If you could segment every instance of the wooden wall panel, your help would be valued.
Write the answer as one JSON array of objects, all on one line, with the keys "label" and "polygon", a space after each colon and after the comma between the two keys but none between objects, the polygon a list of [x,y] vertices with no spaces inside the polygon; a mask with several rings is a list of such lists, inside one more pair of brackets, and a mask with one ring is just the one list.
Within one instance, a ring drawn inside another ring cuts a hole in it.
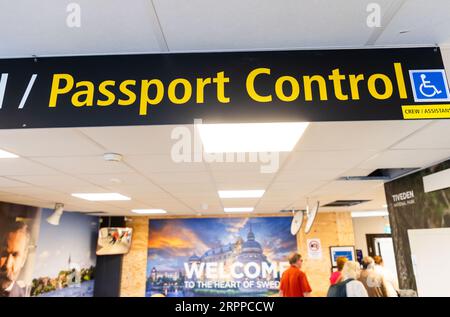
[{"label": "wooden wall panel", "polygon": [[121,287],[121,291],[120,295],[123,297],[141,297],[145,296],[147,259],[148,241],[148,225],[149,221],[147,217],[132,217],[130,222],[128,220],[126,225],[133,228],[133,237],[130,252],[123,257]]},{"label": "wooden wall panel", "polygon": [[[309,282],[313,291],[311,296],[325,296],[329,287],[329,279],[331,272],[331,263],[329,249],[330,246],[347,245],[354,245],[353,226],[350,213],[336,212],[329,212],[325,213],[319,213],[310,233],[306,234],[301,230],[297,236],[298,246],[299,252],[302,256],[304,260],[302,269],[304,270],[308,277]],[[322,259],[310,259],[308,255],[307,239],[317,238],[320,239],[322,248]]]}]

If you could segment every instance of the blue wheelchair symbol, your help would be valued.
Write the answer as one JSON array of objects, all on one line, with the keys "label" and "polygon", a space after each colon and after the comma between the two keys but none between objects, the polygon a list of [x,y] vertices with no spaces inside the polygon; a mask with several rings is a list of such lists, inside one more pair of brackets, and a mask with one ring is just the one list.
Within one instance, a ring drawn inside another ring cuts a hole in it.
[{"label": "blue wheelchair symbol", "polygon": [[409,72],[411,83],[413,89],[414,99],[417,102],[431,102],[450,101],[450,96],[445,71],[441,69],[434,70],[410,70]]}]

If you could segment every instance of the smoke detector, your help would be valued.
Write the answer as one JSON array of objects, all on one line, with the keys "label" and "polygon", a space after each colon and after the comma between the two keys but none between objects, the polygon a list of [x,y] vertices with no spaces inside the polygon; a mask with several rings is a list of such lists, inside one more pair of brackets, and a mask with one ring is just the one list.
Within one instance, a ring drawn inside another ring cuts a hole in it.
[{"label": "smoke detector", "polygon": [[122,155],[117,153],[105,153],[103,156],[104,160],[106,161],[117,162],[121,162],[122,160]]}]

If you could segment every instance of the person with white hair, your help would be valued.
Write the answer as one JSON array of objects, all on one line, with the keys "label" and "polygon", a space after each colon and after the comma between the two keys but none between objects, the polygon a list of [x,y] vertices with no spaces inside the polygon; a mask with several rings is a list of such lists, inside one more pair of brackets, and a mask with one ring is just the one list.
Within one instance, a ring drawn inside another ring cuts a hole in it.
[{"label": "person with white hair", "polygon": [[383,281],[386,292],[386,296],[389,297],[398,297],[398,292],[399,288],[398,281],[394,274],[384,267],[384,262],[381,256],[375,256],[374,259],[375,265],[374,270],[383,277]]},{"label": "person with white hair", "polygon": [[358,280],[360,273],[360,266],[358,262],[353,261],[349,261],[344,264],[342,272],[342,280],[340,283],[330,286],[328,292],[327,297],[368,297],[368,294],[363,284]]},{"label": "person with white hair", "polygon": [[369,256],[365,256],[362,261],[362,265],[363,269],[358,280],[362,282],[366,289],[368,293],[369,297],[387,297],[386,289],[383,277],[382,275],[375,271],[375,263],[373,258]]}]

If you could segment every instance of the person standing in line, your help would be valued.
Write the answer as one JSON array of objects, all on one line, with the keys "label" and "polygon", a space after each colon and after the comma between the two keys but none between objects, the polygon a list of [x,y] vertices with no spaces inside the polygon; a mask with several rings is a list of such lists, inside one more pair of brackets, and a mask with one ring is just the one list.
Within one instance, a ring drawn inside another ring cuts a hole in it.
[{"label": "person standing in line", "polygon": [[344,264],[349,260],[345,257],[341,256],[336,259],[337,267],[337,271],[333,272],[330,277],[330,285],[333,285],[339,283],[342,279],[342,275],[341,273],[344,266]]},{"label": "person standing in line", "polygon": [[294,253],[289,256],[289,262],[290,266],[283,274],[280,283],[280,296],[285,297],[309,297],[312,290],[310,286],[306,275],[301,269],[303,261],[301,255],[297,253]]},{"label": "person standing in line", "polygon": [[342,272],[342,281],[334,285],[331,285],[327,293],[327,297],[368,297],[368,294],[364,286],[361,282],[357,280],[359,276],[360,272],[360,263],[353,261],[347,261],[344,265]]},{"label": "person standing in line", "polygon": [[374,257],[375,267],[375,271],[383,277],[383,283],[385,287],[387,297],[398,297],[398,293],[397,290],[399,289],[398,282],[397,278],[394,275],[394,274],[384,267],[384,263],[382,257],[380,256],[376,256]]},{"label": "person standing in line", "polygon": [[375,263],[373,258],[369,256],[363,257],[362,263],[363,269],[358,280],[362,282],[368,293],[369,297],[387,297],[386,290],[384,283],[383,276],[375,271]]}]

